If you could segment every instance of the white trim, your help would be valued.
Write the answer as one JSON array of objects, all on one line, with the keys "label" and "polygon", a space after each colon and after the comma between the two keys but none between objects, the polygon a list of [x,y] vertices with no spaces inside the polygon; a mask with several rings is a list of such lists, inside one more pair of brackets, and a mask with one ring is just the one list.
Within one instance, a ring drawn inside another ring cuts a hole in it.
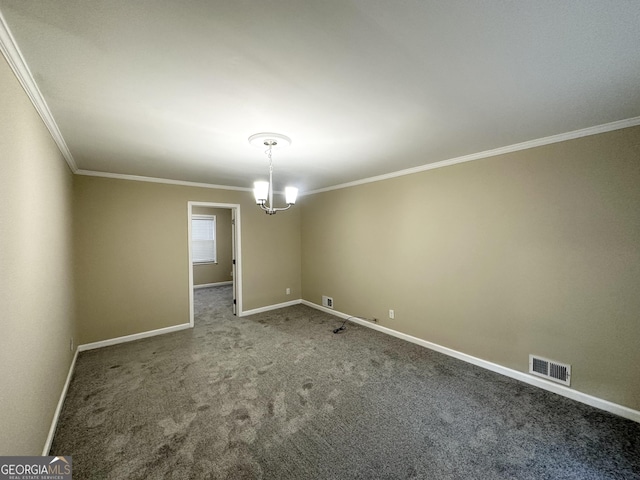
[{"label": "white trim", "polygon": [[77,358],[80,349],[76,349],[71,363],[69,369],[67,377],[64,385],[55,411],[47,438],[43,449],[42,456],[49,456],[50,451],[60,415],[74,371]]},{"label": "white trim", "polygon": [[640,423],[640,411],[583,393],[573,389],[509,368],[418,338],[353,316],[324,307],[302,299],[301,303],[305,305],[370,328],[427,348],[489,370],[557,394]]},{"label": "white trim", "polygon": [[241,229],[241,208],[240,204],[233,204],[209,202],[188,201],[187,206],[188,260],[189,270],[188,274],[189,300],[189,326],[194,327],[194,288],[193,271],[192,254],[191,250],[192,207],[205,207],[229,209],[235,211],[235,225],[231,225],[235,230],[235,236],[236,246],[235,251],[236,261],[235,276],[232,282],[235,282],[237,295],[236,296],[236,304],[237,316],[242,316],[242,280]]},{"label": "white trim", "polygon": [[167,327],[138,333],[91,343],[87,344],[79,345],[77,349],[79,352],[101,348],[118,344],[130,342],[146,338],[175,332],[191,328],[192,325],[187,323],[183,324]]},{"label": "white trim", "polygon": [[74,172],[79,175],[118,179],[124,180],[146,182],[185,186],[214,189],[241,191],[252,192],[252,188],[231,186],[220,185],[187,181],[169,179],[134,175],[103,172],[79,169]]},{"label": "white trim", "polygon": [[300,298],[296,300],[294,300],[277,304],[270,305],[262,307],[257,308],[243,312],[241,316],[247,316],[256,314],[287,307],[297,305],[303,302]]},{"label": "white trim", "polygon": [[227,285],[232,285],[234,281],[222,281],[224,282],[219,282],[204,284],[194,285],[193,288],[195,289],[199,289],[213,287]]},{"label": "white trim", "polygon": [[15,40],[1,12],[0,13],[0,48],[16,77],[22,86],[51,135],[72,172],[77,173],[78,169],[77,165],[54,119],[42,94],[39,89]]},{"label": "white trim", "polygon": [[640,125],[640,116],[574,131],[546,137],[467,155],[445,160],[385,174],[301,193],[301,196],[314,194],[366,184],[435,169],[514,152],[588,136]]}]

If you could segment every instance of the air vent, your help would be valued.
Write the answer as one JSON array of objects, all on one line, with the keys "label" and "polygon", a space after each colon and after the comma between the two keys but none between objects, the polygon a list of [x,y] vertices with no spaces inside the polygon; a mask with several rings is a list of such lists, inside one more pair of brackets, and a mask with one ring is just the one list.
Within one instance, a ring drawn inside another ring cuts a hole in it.
[{"label": "air vent", "polygon": [[332,309],[333,309],[333,299],[332,297],[324,296],[323,294],[322,299],[322,306]]},{"label": "air vent", "polygon": [[567,364],[563,364],[558,362],[534,355],[529,355],[529,373],[545,378],[549,380],[569,386],[570,384],[571,370],[571,366]]}]

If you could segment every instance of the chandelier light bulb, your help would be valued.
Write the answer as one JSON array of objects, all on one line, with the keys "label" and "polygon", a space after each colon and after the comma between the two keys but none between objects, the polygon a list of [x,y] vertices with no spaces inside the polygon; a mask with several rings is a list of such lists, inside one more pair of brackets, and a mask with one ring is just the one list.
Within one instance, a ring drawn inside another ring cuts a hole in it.
[{"label": "chandelier light bulb", "polygon": [[259,205],[265,203],[268,197],[269,189],[269,182],[265,181],[255,181],[254,184],[254,194],[256,202]]},{"label": "chandelier light bulb", "polygon": [[285,202],[289,205],[294,205],[296,201],[298,192],[298,189],[295,187],[286,187],[285,190]]}]

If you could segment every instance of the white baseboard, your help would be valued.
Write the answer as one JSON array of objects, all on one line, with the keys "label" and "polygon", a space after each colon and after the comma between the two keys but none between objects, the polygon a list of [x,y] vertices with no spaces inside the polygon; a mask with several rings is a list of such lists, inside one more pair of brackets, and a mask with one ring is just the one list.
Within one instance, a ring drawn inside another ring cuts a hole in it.
[{"label": "white baseboard", "polygon": [[68,374],[64,385],[55,411],[47,438],[43,449],[42,456],[49,456],[49,454],[57,426],[59,418],[67,393],[74,370],[79,350],[77,348],[70,365]]},{"label": "white baseboard", "polygon": [[191,324],[188,323],[184,324],[178,325],[134,334],[110,339],[87,344],[79,345],[77,350],[80,352],[128,342],[150,337],[178,331],[191,328]]},{"label": "white baseboard", "polygon": [[239,315],[243,317],[264,312],[282,308],[300,304],[303,301],[300,299],[290,301],[278,304],[271,305],[250,310],[244,311]]},{"label": "white baseboard", "polygon": [[207,288],[212,287],[227,285],[232,285],[234,281],[222,281],[224,282],[219,282],[203,284],[195,285],[192,287],[195,289]]},{"label": "white baseboard", "polygon": [[582,392],[535,377],[526,373],[515,370],[427,341],[371,322],[366,320],[333,310],[305,300],[301,300],[302,304],[373,329],[419,345],[455,358],[540,388],[631,420],[640,423],[640,411],[586,394]]}]

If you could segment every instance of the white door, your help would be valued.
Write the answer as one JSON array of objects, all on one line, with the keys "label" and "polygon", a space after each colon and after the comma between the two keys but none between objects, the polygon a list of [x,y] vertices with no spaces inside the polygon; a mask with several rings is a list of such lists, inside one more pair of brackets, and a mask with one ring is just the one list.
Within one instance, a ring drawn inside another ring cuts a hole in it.
[{"label": "white door", "polygon": [[237,273],[236,250],[236,209],[232,207],[231,212],[231,221],[232,243],[232,277],[233,285],[232,283],[233,297],[232,304],[233,314],[236,315],[237,313]]}]

